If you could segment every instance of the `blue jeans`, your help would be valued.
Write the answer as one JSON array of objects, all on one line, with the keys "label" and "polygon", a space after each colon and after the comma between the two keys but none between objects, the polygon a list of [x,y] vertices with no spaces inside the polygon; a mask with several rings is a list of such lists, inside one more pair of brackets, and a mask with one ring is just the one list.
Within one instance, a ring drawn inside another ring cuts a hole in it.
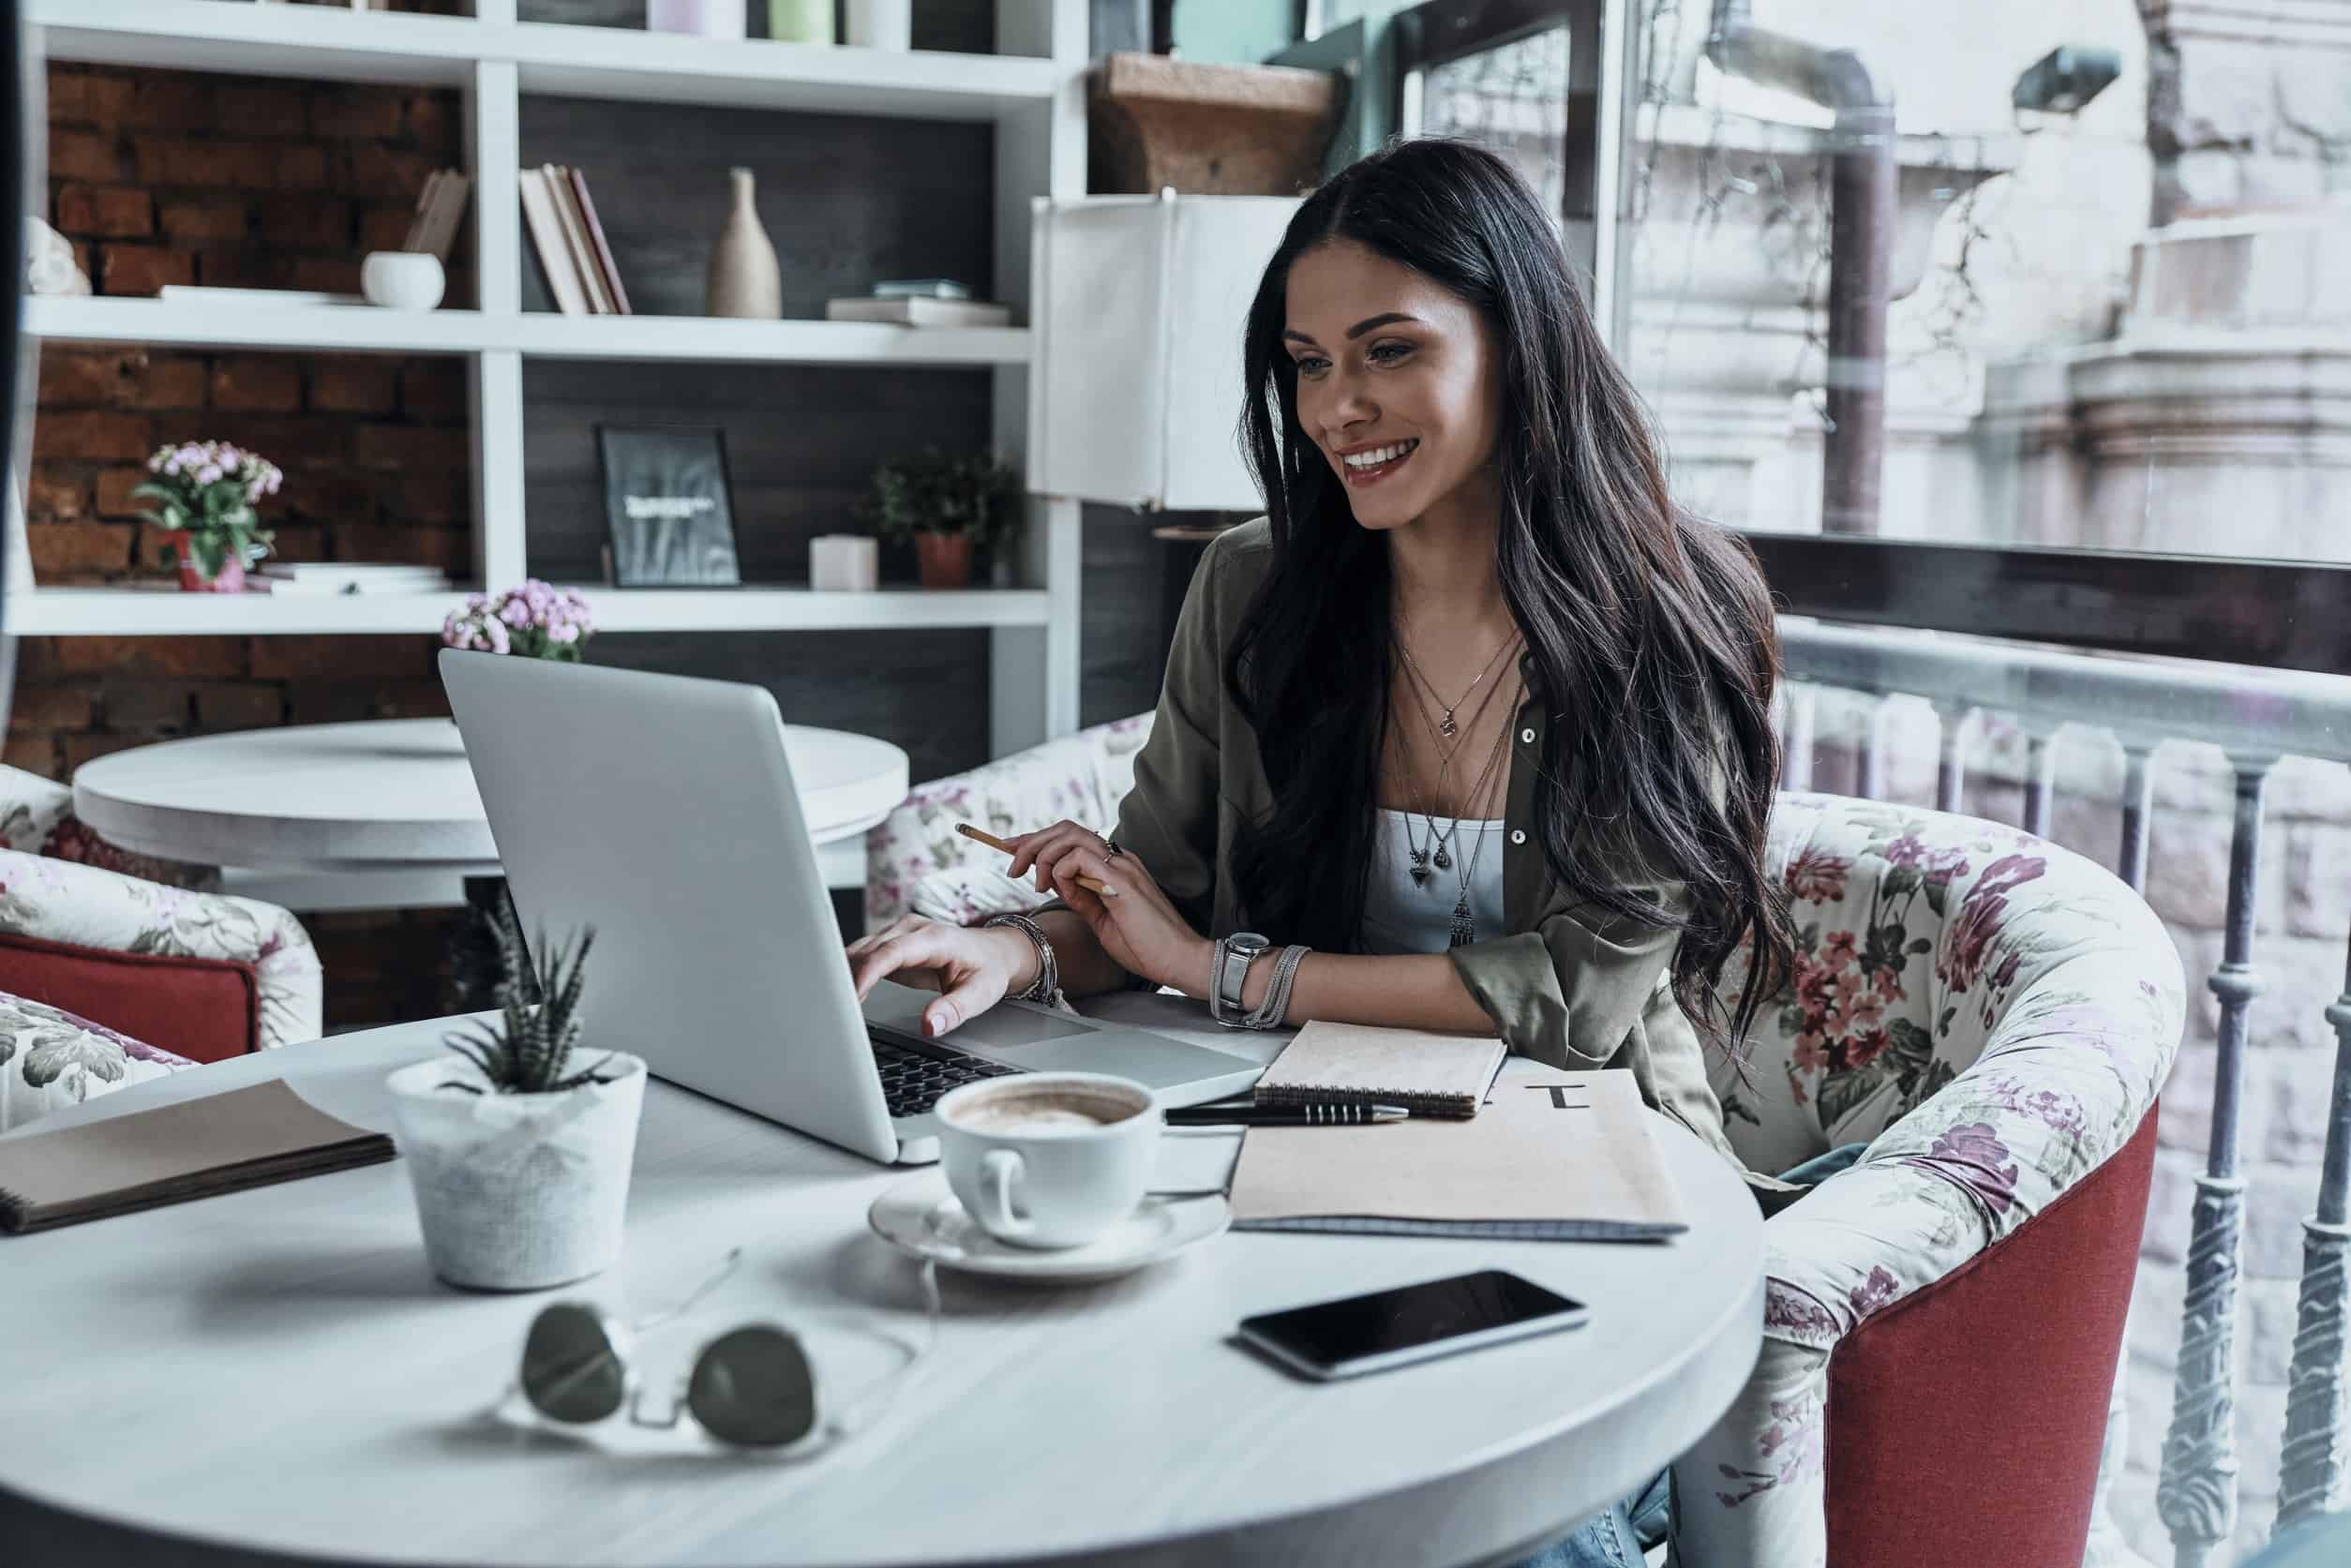
[{"label": "blue jeans", "polygon": [[[1667,1539],[1670,1517],[1670,1469],[1565,1536],[1516,1564],[1513,1568],[1642,1568],[1644,1552]],[[1805,1186],[1815,1186],[1852,1165],[1867,1145],[1858,1142],[1839,1146],[1785,1172],[1782,1180]]]}]

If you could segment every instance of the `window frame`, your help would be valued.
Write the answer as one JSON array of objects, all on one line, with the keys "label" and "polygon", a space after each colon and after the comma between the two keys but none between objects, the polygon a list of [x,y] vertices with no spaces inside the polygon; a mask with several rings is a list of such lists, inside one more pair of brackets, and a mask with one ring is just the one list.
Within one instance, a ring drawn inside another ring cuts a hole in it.
[{"label": "window frame", "polygon": [[[1849,622],[2005,638],[2134,655],[2188,658],[2262,667],[2351,675],[2351,565],[2202,555],[2018,546],[1735,529],[1754,550],[1782,613]],[[1594,314],[1612,349],[1622,351],[1630,327],[1630,170],[1636,149],[1640,42],[1635,0],[1427,0],[1393,16],[1395,77],[1388,86],[1400,128],[1417,135],[1418,126],[1405,117],[1408,81],[1420,71],[1565,24],[1570,35],[1562,221],[1572,261],[1587,274]]]}]

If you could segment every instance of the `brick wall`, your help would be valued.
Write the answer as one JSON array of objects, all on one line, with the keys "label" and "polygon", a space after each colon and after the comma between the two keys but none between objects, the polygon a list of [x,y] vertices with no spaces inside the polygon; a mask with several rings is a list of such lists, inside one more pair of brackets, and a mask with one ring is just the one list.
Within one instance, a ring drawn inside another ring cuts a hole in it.
[{"label": "brick wall", "polygon": [[[117,345],[43,344],[27,494],[27,534],[37,583],[121,583],[162,578],[158,542],[130,494],[154,446],[178,439],[226,439],[252,447],[286,470],[284,490],[262,509],[285,560],[421,560],[470,574],[472,529],[465,368],[456,358],[157,351]],[[459,99],[454,92],[54,65],[47,69],[50,144],[47,218],[71,240],[97,293],[141,295],[172,283],[355,291],[365,251],[397,246],[427,173],[461,164]],[[4,760],[59,780],[95,755],[163,738],[285,724],[446,713],[427,637],[44,637],[22,642]],[[442,1008],[448,913],[308,916],[329,973],[330,1025],[431,1015]],[[472,302],[470,241],[461,238],[451,266],[451,304]]]}]

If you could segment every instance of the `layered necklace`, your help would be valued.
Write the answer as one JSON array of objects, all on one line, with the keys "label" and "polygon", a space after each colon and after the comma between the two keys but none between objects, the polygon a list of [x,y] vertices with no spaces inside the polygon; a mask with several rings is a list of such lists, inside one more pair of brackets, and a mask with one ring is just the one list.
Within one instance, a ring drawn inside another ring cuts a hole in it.
[{"label": "layered necklace", "polygon": [[[1519,638],[1507,636],[1457,701],[1446,705],[1411,655],[1399,630],[1396,644],[1415,687],[1415,706],[1435,738],[1439,760],[1436,787],[1441,801],[1458,746],[1446,747],[1464,727],[1456,713]],[[1462,818],[1456,815],[1443,830],[1420,792],[1412,764],[1413,745],[1408,726],[1398,733],[1404,754],[1406,780],[1412,787],[1414,804],[1429,830],[1425,846],[1414,838],[1411,813],[1404,814],[1410,874],[1416,887],[1429,888],[1434,872],[1454,869],[1454,848]],[[1480,832],[1459,874],[1449,940],[1451,947],[1466,946],[1476,938],[1470,904],[1470,890],[1486,835]],[[1509,724],[1503,724],[1461,810],[1473,812],[1483,799],[1507,748]],[[1490,686],[1467,718],[1467,726],[1474,729],[1503,683]]]}]

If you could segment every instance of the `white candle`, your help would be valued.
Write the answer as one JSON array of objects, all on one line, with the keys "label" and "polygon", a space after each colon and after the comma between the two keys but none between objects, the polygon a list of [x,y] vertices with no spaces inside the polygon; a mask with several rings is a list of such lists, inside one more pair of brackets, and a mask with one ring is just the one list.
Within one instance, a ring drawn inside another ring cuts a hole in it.
[{"label": "white candle", "polygon": [[813,538],[810,548],[811,588],[817,590],[871,591],[877,587],[878,547],[876,538],[858,535],[828,535]]}]

